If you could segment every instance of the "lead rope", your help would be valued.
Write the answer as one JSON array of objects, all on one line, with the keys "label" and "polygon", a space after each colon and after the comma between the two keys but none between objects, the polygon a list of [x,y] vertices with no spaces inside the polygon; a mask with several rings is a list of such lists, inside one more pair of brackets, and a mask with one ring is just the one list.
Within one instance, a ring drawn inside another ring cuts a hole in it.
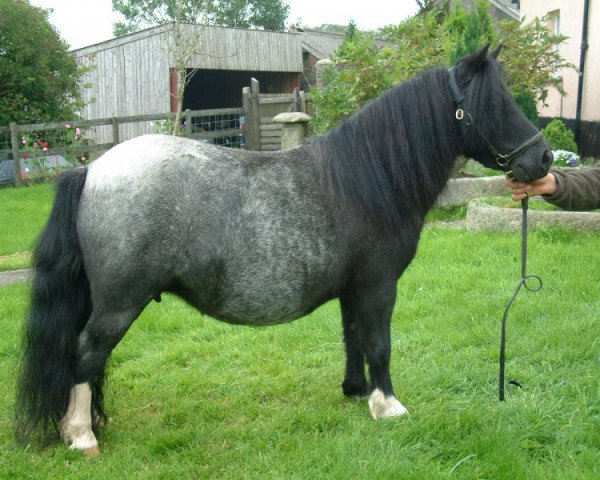
[{"label": "lead rope", "polygon": [[[541,278],[536,275],[526,273],[527,257],[527,236],[528,232],[527,227],[528,197],[521,200],[522,212],[522,237],[521,260],[521,279],[518,284],[504,311],[501,327],[501,336],[499,362],[499,400],[504,402],[505,396],[505,360],[506,338],[506,324],[509,311],[518,294],[523,286],[528,290],[534,292],[540,291],[543,285]],[[534,279],[538,283],[533,286],[526,284],[529,279]],[[512,380],[507,383],[522,387],[517,381]]]}]

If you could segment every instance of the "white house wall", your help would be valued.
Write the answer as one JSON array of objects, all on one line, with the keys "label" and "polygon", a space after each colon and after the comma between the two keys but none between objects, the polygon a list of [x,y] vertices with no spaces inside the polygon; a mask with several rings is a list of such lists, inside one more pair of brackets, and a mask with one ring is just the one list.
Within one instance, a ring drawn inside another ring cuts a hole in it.
[{"label": "white house wall", "polygon": [[[567,61],[579,67],[584,0],[521,0],[520,5],[521,18],[525,18],[526,23],[536,17],[541,17],[556,11],[560,11],[560,33],[569,37],[560,47],[560,53]],[[581,120],[587,121],[600,121],[600,90],[597,84],[600,77],[600,4],[596,1],[590,1],[588,42],[589,46],[586,57]],[[570,119],[575,118],[576,112],[578,81],[579,75],[575,69],[562,69],[559,73],[563,80],[563,88],[567,93],[567,97],[562,97],[555,88],[550,91],[547,101],[547,106],[539,105],[540,117],[560,117]]]}]

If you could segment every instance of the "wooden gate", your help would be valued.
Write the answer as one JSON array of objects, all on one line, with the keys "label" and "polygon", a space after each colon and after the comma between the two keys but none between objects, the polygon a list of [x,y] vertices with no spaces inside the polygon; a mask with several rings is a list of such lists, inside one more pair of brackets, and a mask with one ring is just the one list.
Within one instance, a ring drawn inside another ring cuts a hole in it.
[{"label": "wooden gate", "polygon": [[273,123],[273,118],[280,113],[289,112],[302,112],[307,113],[307,98],[304,92],[295,87],[293,94],[261,94],[259,82],[252,77],[250,87],[243,87],[243,106],[245,118],[244,128],[245,132],[246,147],[250,150],[281,150],[281,125]]}]

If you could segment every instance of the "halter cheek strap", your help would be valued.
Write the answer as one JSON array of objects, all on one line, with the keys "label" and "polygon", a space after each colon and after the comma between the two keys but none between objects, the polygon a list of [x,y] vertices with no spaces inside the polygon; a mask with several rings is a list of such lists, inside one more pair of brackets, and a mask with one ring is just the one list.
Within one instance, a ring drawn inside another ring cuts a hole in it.
[{"label": "halter cheek strap", "polygon": [[[539,132],[508,154],[502,154],[495,148],[491,142],[478,126],[470,113],[466,113],[467,119],[466,124],[473,127],[484,141],[489,151],[494,157],[498,165],[502,167],[510,166],[511,162],[517,157],[524,153],[538,142],[543,139],[543,133]],[[456,81],[454,67],[448,69],[449,77],[449,86],[454,103],[457,108],[455,114],[455,118],[460,121],[466,116],[462,105],[465,98],[465,93],[461,92]]]},{"label": "halter cheek strap", "polygon": [[449,74],[449,85],[450,89],[453,99],[453,101],[457,108],[455,115],[457,120],[462,120],[464,117],[464,111],[462,108],[462,104],[464,100],[465,96],[460,90],[457,84],[454,73],[454,66],[448,70]]}]

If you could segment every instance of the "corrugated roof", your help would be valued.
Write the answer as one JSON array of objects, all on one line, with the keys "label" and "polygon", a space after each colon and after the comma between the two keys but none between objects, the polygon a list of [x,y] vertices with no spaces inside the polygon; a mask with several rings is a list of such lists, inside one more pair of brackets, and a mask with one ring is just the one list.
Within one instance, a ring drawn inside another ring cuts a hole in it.
[{"label": "corrugated roof", "polygon": [[332,33],[310,30],[305,30],[302,34],[302,48],[320,60],[330,58],[333,52],[339,48],[344,39],[344,34]]}]

